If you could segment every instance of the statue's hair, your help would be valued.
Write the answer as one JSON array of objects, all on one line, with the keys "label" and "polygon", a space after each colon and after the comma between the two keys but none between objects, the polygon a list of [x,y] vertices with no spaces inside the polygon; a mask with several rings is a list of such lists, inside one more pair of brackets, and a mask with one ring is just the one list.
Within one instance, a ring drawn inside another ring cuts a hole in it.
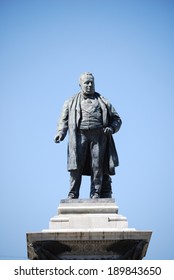
[{"label": "statue's hair", "polygon": [[81,81],[85,78],[83,77],[88,76],[92,77],[93,81],[94,79],[94,77],[92,73],[88,72],[85,72],[81,74],[79,79],[79,83],[81,83]]}]

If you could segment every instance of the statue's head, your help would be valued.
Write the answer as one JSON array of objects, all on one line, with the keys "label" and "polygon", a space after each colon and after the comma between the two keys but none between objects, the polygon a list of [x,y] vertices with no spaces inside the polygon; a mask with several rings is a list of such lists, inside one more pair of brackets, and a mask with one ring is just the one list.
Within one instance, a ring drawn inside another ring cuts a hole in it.
[{"label": "statue's head", "polygon": [[79,81],[79,86],[80,84],[81,90],[82,92],[87,95],[94,94],[95,90],[94,75],[93,77],[92,73],[88,72],[84,72],[86,73],[81,74]]}]

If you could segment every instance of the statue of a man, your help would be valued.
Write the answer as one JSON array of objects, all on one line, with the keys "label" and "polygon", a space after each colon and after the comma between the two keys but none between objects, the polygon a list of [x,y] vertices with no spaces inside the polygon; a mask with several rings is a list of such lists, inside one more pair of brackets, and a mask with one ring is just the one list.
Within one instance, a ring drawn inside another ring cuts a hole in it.
[{"label": "statue of a man", "polygon": [[113,107],[105,98],[95,91],[94,77],[93,77],[92,73],[87,72],[80,75],[80,85],[81,91],[77,94],[65,102],[63,108],[61,117],[58,124],[57,134],[55,138],[55,142],[58,143],[64,139],[68,131],[69,132],[68,155],[68,170],[70,173],[70,190],[67,198],[79,198],[79,192],[81,183],[82,175],[87,175],[91,176],[90,198],[104,198],[112,197],[111,180],[110,175],[115,175],[115,167],[118,166],[118,156],[113,139],[112,134],[117,132],[120,128],[122,122],[118,114]]}]

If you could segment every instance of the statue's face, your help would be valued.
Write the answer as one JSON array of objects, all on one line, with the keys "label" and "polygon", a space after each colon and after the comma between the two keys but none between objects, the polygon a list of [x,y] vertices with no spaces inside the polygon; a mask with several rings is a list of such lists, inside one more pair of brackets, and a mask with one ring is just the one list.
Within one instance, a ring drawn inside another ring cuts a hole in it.
[{"label": "statue's face", "polygon": [[92,77],[88,75],[86,76],[84,76],[82,80],[81,78],[80,85],[81,89],[83,93],[89,95],[94,94],[95,90],[94,80],[93,77]]}]

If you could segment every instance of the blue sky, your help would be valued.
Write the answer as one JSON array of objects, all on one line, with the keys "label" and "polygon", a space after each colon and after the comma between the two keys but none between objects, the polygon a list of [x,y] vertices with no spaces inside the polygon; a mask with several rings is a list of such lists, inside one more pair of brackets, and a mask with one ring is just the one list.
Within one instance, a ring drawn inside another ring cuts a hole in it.
[{"label": "blue sky", "polygon": [[[60,200],[67,197],[69,186],[69,174],[66,167],[67,138],[57,146],[53,141],[56,131],[56,126],[64,101],[79,91],[78,79],[81,72],[90,71],[95,75],[96,89],[112,103],[123,120],[122,129],[114,136],[120,160],[120,165],[117,170],[117,175],[113,177],[113,195],[119,207],[119,213],[127,217],[130,226],[140,230],[152,230],[153,232],[146,259],[174,259],[174,253],[172,249],[174,230],[173,216],[174,178],[173,164],[174,152],[173,146],[174,140],[174,70],[174,2],[170,0],[90,0],[86,1],[74,0],[34,0],[23,1],[1,0],[0,5],[0,78],[0,125],[1,129],[0,148],[0,171],[1,200],[0,207],[1,226],[0,237],[0,259],[27,259],[25,232],[36,232],[48,227],[49,219],[56,214]],[[89,198],[89,178],[85,176],[81,188],[81,198]]]}]

